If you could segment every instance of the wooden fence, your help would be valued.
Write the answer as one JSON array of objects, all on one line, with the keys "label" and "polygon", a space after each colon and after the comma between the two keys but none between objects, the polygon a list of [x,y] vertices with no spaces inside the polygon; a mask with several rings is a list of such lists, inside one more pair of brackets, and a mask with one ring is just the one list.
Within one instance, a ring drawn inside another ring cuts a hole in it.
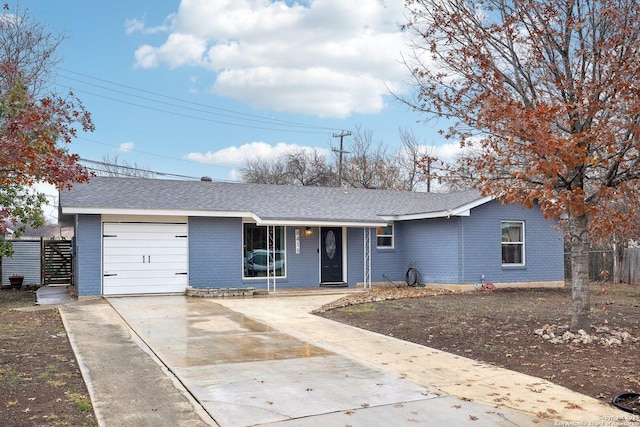
[{"label": "wooden fence", "polygon": [[[593,250],[589,252],[589,275],[590,279],[596,281],[613,280],[613,260],[614,252],[611,250]],[[640,284],[640,248],[625,248],[622,256],[622,260],[620,266],[620,280],[622,283],[635,284]],[[565,253],[565,279],[571,279],[570,253]]]},{"label": "wooden fence", "polygon": [[24,276],[24,285],[73,284],[73,267],[72,244],[70,240],[16,240],[12,241],[14,252],[13,256],[0,258],[1,284],[5,285],[9,283],[8,277],[14,275]]},{"label": "wooden fence", "polygon": [[[589,278],[594,281],[611,280],[613,277],[613,250],[593,250],[589,252]],[[565,253],[564,259],[565,273],[565,279],[567,280],[571,279],[571,253]]]},{"label": "wooden fence", "polygon": [[624,250],[624,254],[621,266],[621,281],[625,283],[634,284],[640,284],[640,248],[627,248]]}]

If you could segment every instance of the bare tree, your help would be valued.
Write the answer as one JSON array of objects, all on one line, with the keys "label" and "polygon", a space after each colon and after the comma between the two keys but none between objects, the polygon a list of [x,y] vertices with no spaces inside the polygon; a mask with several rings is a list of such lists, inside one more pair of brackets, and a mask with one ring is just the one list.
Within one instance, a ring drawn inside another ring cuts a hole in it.
[{"label": "bare tree", "polygon": [[102,162],[95,162],[99,167],[95,169],[95,173],[100,176],[122,177],[151,178],[155,177],[157,175],[146,168],[141,166],[134,162],[133,163],[119,159],[118,155],[112,155],[107,154],[103,156]]},{"label": "bare tree", "polygon": [[[404,146],[397,152],[389,155],[382,142],[374,140],[373,131],[357,127],[352,139],[346,141],[345,150],[348,154],[343,158],[342,177],[342,185],[346,187],[388,189],[411,191],[419,190],[421,177],[425,176],[418,164],[429,151],[428,147],[420,144],[411,130],[400,129],[400,137]],[[244,182],[310,186],[335,186],[338,182],[338,156],[334,153],[334,160],[327,159],[322,150],[305,148],[295,150],[272,160],[251,159],[242,170],[242,178]]]},{"label": "bare tree", "polygon": [[[466,146],[456,154],[452,161],[448,163],[439,162],[437,168],[439,168],[436,174],[439,182],[449,191],[460,191],[467,190],[478,187],[481,176],[474,164],[482,153],[476,146]],[[424,159],[419,164],[423,169],[427,166]]]},{"label": "bare tree", "polygon": [[242,170],[242,181],[250,183],[264,183],[282,185],[325,186],[335,186],[337,175],[331,164],[328,163],[326,157],[320,149],[306,149],[300,148],[284,154],[274,159],[270,160],[256,158],[250,159]]},{"label": "bare tree", "polygon": [[349,153],[343,164],[342,171],[342,177],[343,185],[355,188],[400,189],[404,189],[400,177],[400,170],[395,159],[387,154],[386,150],[381,142],[374,143],[372,130],[364,130],[358,125],[353,137],[347,145]]},{"label": "bare tree", "polygon": [[0,15],[0,64],[2,64],[2,71],[0,75],[0,86],[6,90],[14,85],[19,81],[27,86],[32,97],[40,94],[54,82],[55,66],[59,64],[61,60],[57,55],[57,49],[66,38],[64,34],[51,30],[28,14],[28,9],[18,6],[12,10],[4,3],[4,14]]},{"label": "bare tree", "polygon": [[332,167],[327,162],[325,157],[319,149],[298,149],[291,153],[286,155],[287,165],[287,171],[294,183],[305,186],[334,186],[336,181],[336,174]]},{"label": "bare tree", "polygon": [[265,184],[288,185],[293,183],[291,176],[288,172],[287,167],[287,161],[286,156],[282,156],[273,160],[263,160],[257,157],[247,161],[245,168],[241,170],[243,182]]},{"label": "bare tree", "polygon": [[402,146],[397,156],[397,160],[400,171],[400,178],[402,182],[402,189],[408,191],[415,191],[422,188],[424,183],[426,183],[426,190],[431,192],[431,182],[436,180],[436,176],[429,167],[425,172],[420,166],[421,162],[425,161],[426,156],[429,156],[430,162],[434,163],[438,161],[432,154],[433,150],[418,141],[418,139],[413,130],[404,128],[399,128],[399,136]]}]

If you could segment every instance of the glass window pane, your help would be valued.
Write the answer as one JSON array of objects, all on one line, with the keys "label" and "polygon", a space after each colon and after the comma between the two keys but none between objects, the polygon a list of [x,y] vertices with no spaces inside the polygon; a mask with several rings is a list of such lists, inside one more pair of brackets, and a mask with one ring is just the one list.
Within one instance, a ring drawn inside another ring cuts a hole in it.
[{"label": "glass window pane", "polygon": [[378,237],[377,240],[377,246],[391,246],[392,244],[392,237]]},{"label": "glass window pane", "polygon": [[273,247],[269,248],[269,235],[267,227],[261,226],[260,227],[250,223],[243,224],[243,252],[244,264],[243,277],[266,277],[269,269],[272,276],[281,277],[285,277],[285,228],[280,226],[276,227],[273,233]]},{"label": "glass window pane", "polygon": [[389,226],[382,227],[378,227],[377,230],[377,235],[380,236],[384,235],[389,236],[393,234],[393,226],[391,225],[387,225]]},{"label": "glass window pane", "polygon": [[502,242],[523,242],[522,233],[522,224],[520,223],[507,222],[503,222],[501,226],[502,230]]},{"label": "glass window pane", "polygon": [[376,231],[377,241],[377,247],[393,247],[393,225],[388,225],[383,227],[377,227]]},{"label": "glass window pane", "polygon": [[501,223],[502,259],[502,264],[524,264],[524,222],[512,221],[504,221]]},{"label": "glass window pane", "polygon": [[522,245],[507,244],[502,246],[502,264],[522,264]]}]

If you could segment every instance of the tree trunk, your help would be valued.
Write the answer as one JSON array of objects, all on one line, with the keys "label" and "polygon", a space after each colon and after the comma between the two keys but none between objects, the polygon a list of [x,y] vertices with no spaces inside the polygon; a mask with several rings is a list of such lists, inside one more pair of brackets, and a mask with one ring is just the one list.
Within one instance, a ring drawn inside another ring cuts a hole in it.
[{"label": "tree trunk", "polygon": [[572,293],[572,316],[571,320],[570,331],[574,333],[581,329],[589,333],[590,326],[590,304],[589,281],[589,250],[588,219],[586,215],[570,218],[571,248]]},{"label": "tree trunk", "polygon": [[621,260],[619,256],[619,250],[617,242],[617,236],[615,233],[612,240],[613,260],[613,265],[612,284],[619,284],[621,281]]}]

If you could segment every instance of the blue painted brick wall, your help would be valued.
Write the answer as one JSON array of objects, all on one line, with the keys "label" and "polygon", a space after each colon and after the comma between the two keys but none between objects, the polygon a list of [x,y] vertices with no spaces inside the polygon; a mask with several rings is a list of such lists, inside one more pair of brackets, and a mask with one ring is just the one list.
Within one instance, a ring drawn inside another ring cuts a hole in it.
[{"label": "blue painted brick wall", "polygon": [[371,259],[372,263],[371,280],[374,282],[386,282],[390,281],[399,283],[403,282],[407,267],[405,259],[404,250],[405,246],[399,243],[404,241],[403,232],[403,224],[399,222],[393,223],[394,241],[394,248],[377,248],[376,229],[371,228]]},{"label": "blue painted brick wall", "polygon": [[[372,281],[381,281],[384,274],[397,280],[403,280],[407,267],[414,262],[421,274],[423,281],[435,283],[477,283],[483,274],[486,281],[507,283],[520,282],[564,280],[562,235],[555,227],[555,221],[546,220],[538,209],[524,209],[519,205],[502,205],[496,200],[473,209],[470,217],[455,217],[395,222],[395,249],[386,253],[382,250],[372,250]],[[503,267],[501,263],[501,234],[500,225],[502,220],[525,221],[526,266],[519,268]]]},{"label": "blue painted brick wall", "polygon": [[[286,268],[287,272],[287,280],[278,279],[277,284],[277,288],[286,288],[319,287],[319,228],[311,227],[311,236],[304,236],[305,227],[287,227],[287,264]],[[296,255],[295,236],[295,230],[300,229],[300,253]]]},{"label": "blue painted brick wall", "polygon": [[[371,230],[372,281],[402,281],[408,265],[413,262],[421,273],[423,281],[438,283],[475,283],[483,273],[486,281],[499,282],[553,281],[564,279],[562,234],[554,228],[555,222],[544,219],[539,209],[524,209],[517,205],[501,205],[496,200],[471,210],[471,216],[394,222],[395,245],[393,249],[376,249],[375,229]],[[189,222],[189,284],[194,287],[233,287],[252,286],[266,289],[266,279],[242,279],[242,221],[238,218],[212,218],[190,217]],[[76,231],[76,281],[79,296],[100,295],[102,286],[101,257],[102,224],[100,215],[78,215]],[[319,228],[312,228],[312,236],[304,236],[304,228],[300,227],[300,253],[296,255],[295,236],[296,227],[286,227],[286,278],[277,279],[277,288],[316,287],[319,283]],[[506,268],[501,265],[500,220],[525,220],[526,265],[522,268]],[[347,282],[352,285],[363,280],[363,228],[347,228],[345,234],[347,245]]]},{"label": "blue painted brick wall", "polygon": [[[463,274],[463,282],[472,283],[480,281],[480,277],[483,273],[486,281],[507,283],[537,281],[562,281],[564,277],[563,235],[556,227],[555,221],[545,219],[538,208],[530,209],[517,205],[502,205],[496,200],[473,209],[470,217],[461,218],[461,232],[464,236],[464,264],[461,270]],[[500,226],[502,220],[525,221],[525,265],[521,267],[503,267],[501,256],[501,231]]]},{"label": "blue painted brick wall", "polygon": [[358,282],[363,281],[364,271],[364,264],[363,229],[361,228],[348,228],[346,232],[347,244],[347,281],[348,285],[353,286]]},{"label": "blue painted brick wall", "polygon": [[401,223],[402,233],[402,239],[398,239],[397,244],[403,246],[405,272],[408,264],[413,264],[420,271],[423,282],[446,283],[457,283],[459,279],[459,248],[460,244],[456,219],[447,219],[440,218],[434,219],[408,221]]},{"label": "blue painted brick wall", "polygon": [[100,215],[78,215],[75,231],[75,255],[76,273],[75,282],[79,296],[93,296],[102,294],[102,250],[101,246],[102,238],[102,227]]},{"label": "blue painted brick wall", "polygon": [[242,221],[238,218],[217,218],[189,217],[189,283],[191,287],[200,288],[240,287],[244,286],[242,282],[243,261],[242,254]]}]

